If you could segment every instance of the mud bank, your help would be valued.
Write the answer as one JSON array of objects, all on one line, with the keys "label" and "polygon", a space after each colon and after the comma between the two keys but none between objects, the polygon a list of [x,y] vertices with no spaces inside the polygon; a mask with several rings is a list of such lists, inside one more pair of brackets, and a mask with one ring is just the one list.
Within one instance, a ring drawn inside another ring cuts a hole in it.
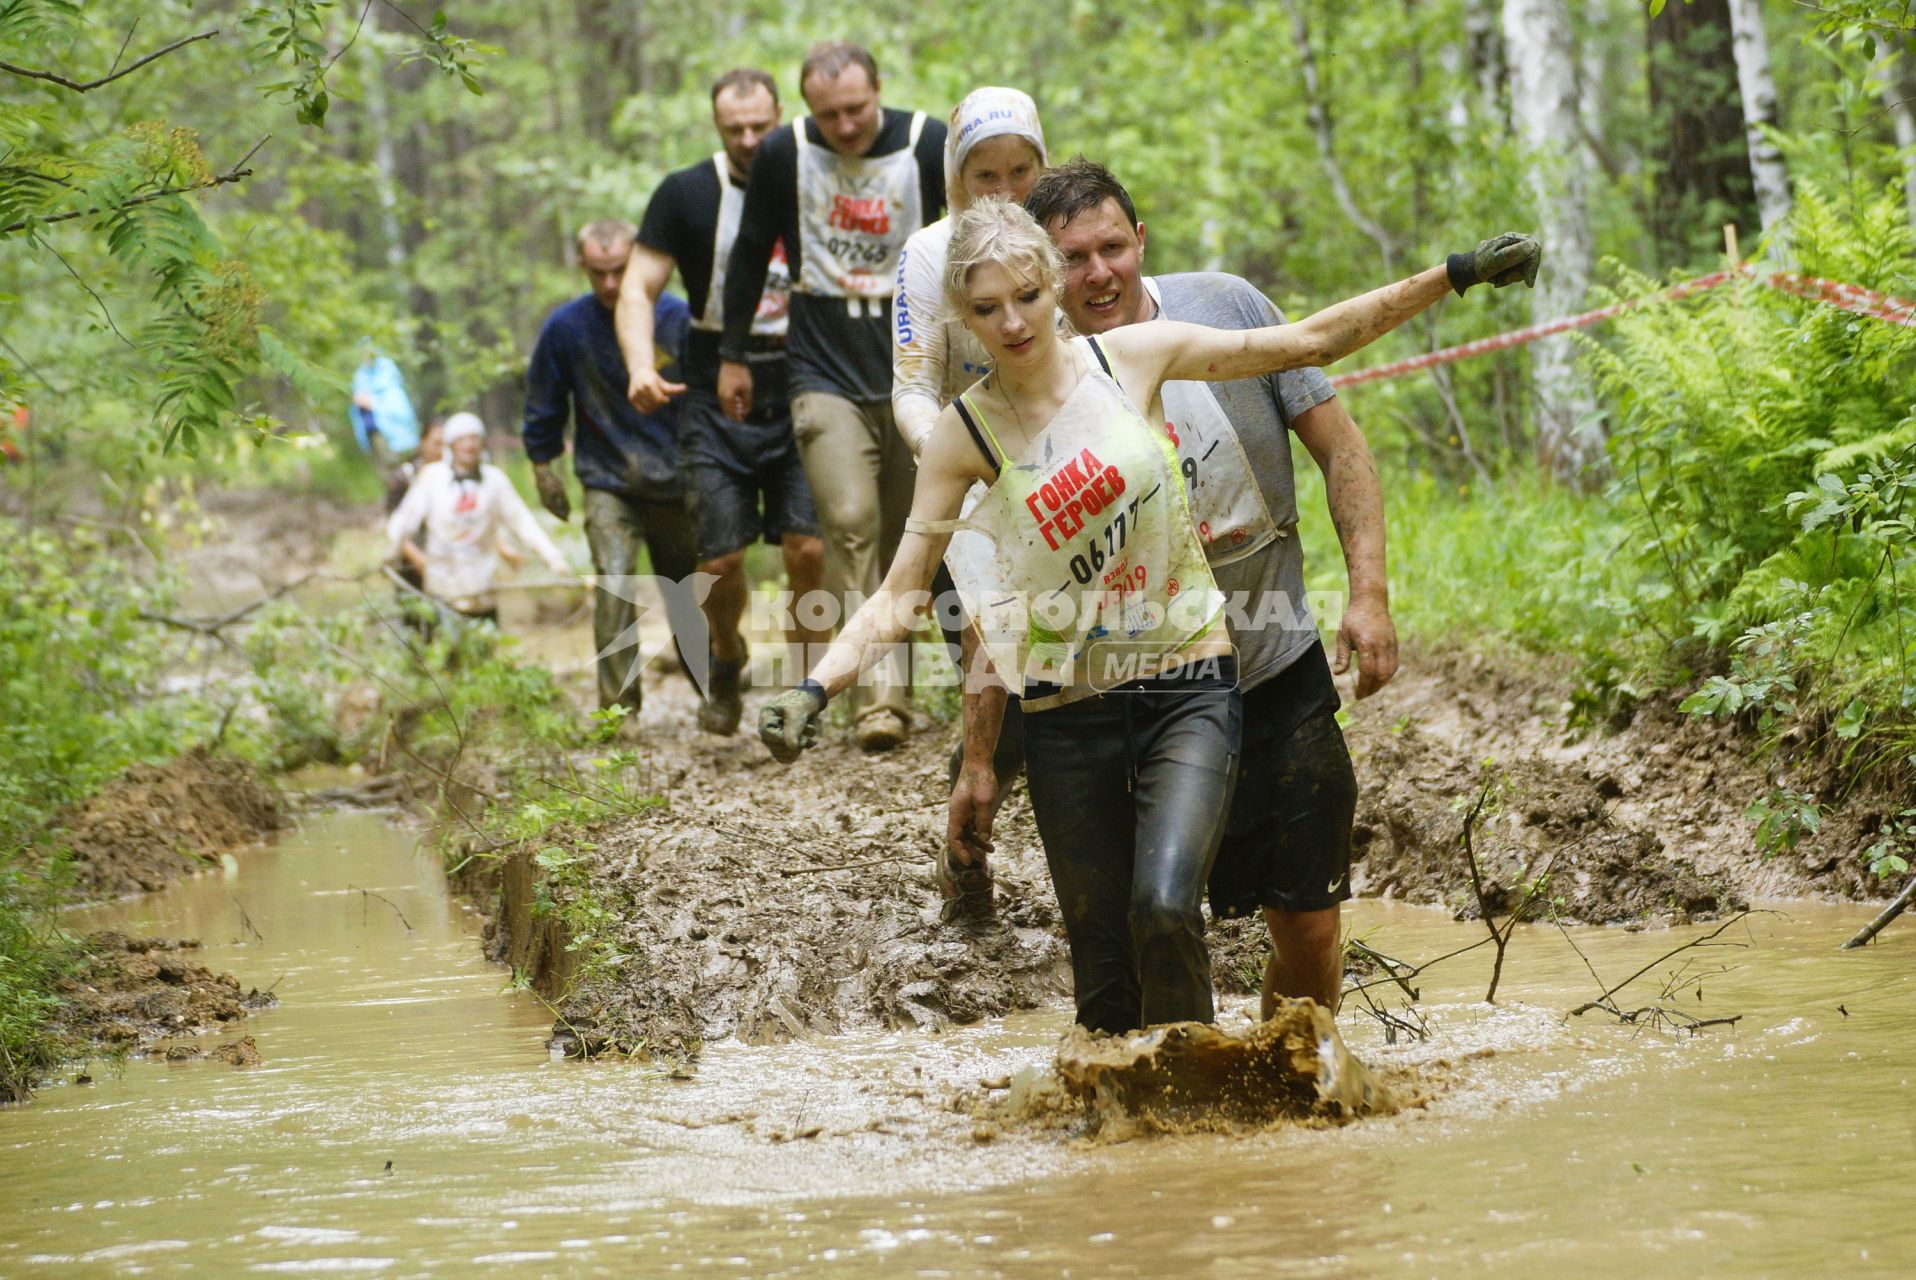
[{"label": "mud bank", "polygon": [[271,992],[243,991],[232,974],[215,973],[197,959],[198,941],[134,938],[114,930],[91,935],[84,943],[86,955],[78,970],[56,988],[60,1003],[52,1028],[75,1059],[149,1053],[176,1062],[203,1057],[236,1066],[257,1065],[261,1058],[250,1037],[219,1043],[201,1043],[201,1038],[231,1029],[251,1014],[278,1004]]},{"label": "mud bank", "polygon": [[217,863],[220,853],[276,833],[288,823],[281,797],[242,762],[192,752],[163,765],[136,765],[66,817],[61,841],[73,851],[74,890],[80,898],[95,899],[156,890]]},{"label": "mud bank", "polygon": [[731,1036],[751,1044],[826,1035],[863,1027],[944,1027],[1058,1002],[1071,989],[1066,950],[1024,801],[1011,799],[1001,820],[996,917],[980,921],[947,921],[932,879],[933,857],[942,839],[945,731],[925,731],[890,756],[864,757],[838,732],[789,771],[774,764],[754,738],[713,739],[692,727],[694,703],[682,679],[648,680],[643,758],[661,806],[585,831],[553,831],[537,845],[469,861],[454,880],[486,912],[486,951],[559,1005],[555,1041],[570,1053],[634,1052],[671,1060],[693,1057],[704,1043]]},{"label": "mud bank", "polygon": [[[1477,796],[1485,761],[1502,782],[1499,804],[1484,823],[1502,891],[1513,888],[1518,859],[1536,870],[1541,856],[1556,852],[1553,894],[1565,897],[1565,916],[1592,923],[1709,918],[1757,897],[1880,897],[1884,886],[1869,880],[1857,852],[1880,821],[1887,798],[1858,797],[1831,815],[1822,832],[1791,852],[1766,859],[1757,854],[1748,805],[1771,785],[1749,739],[1724,722],[1697,721],[1660,702],[1640,705],[1629,725],[1610,731],[1566,732],[1570,681],[1543,663],[1461,652],[1411,656],[1397,678],[1376,696],[1348,707],[1348,730],[1360,784],[1354,887],[1359,894],[1457,906],[1470,896],[1457,842],[1463,816],[1447,806]],[[1807,772],[1769,763],[1798,785],[1809,785]]]}]

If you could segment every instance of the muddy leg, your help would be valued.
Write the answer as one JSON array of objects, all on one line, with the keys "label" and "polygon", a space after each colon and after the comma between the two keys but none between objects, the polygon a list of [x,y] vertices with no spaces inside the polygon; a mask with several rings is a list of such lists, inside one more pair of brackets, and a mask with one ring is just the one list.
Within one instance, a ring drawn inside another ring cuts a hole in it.
[{"label": "muddy leg", "polygon": [[702,606],[710,629],[712,657],[720,662],[737,663],[743,658],[738,632],[747,601],[748,590],[744,570],[744,557],[741,551],[707,560],[700,565],[700,570],[717,578]]},{"label": "muddy leg", "polygon": [[1140,977],[1142,1026],[1178,1021],[1211,1022],[1215,1016],[1210,964],[1199,903],[1222,836],[1236,778],[1242,730],[1242,702],[1231,673],[1231,687],[1200,688],[1168,694],[1128,695],[1138,711],[1135,798],[1137,817],[1133,888],[1128,917]]},{"label": "muddy leg", "polygon": [[1120,717],[1112,699],[1071,706],[1028,720],[1027,744],[1039,766],[1030,771],[1027,786],[1071,952],[1077,1023],[1093,1031],[1120,1033],[1140,1027],[1140,994],[1128,923],[1135,829]]},{"label": "muddy leg", "polygon": [[[811,535],[789,533],[782,536],[781,543],[788,587],[794,602],[822,588],[824,544],[821,538]],[[807,628],[795,615],[790,639],[803,646],[804,661],[798,670],[809,670],[810,663],[821,655],[830,638],[830,628]]]},{"label": "muddy leg", "polygon": [[1261,1018],[1268,1019],[1273,1015],[1278,998],[1310,998],[1335,1015],[1340,1001],[1342,980],[1339,943],[1341,909],[1337,905],[1323,910],[1294,912],[1267,907],[1263,911],[1274,947],[1266,962],[1262,988]]}]

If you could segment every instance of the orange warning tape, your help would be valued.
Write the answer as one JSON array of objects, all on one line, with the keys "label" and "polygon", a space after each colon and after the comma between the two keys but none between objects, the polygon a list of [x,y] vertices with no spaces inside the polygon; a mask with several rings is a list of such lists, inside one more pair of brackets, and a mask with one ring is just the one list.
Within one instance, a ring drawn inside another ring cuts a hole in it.
[{"label": "orange warning tape", "polygon": [[1681,283],[1650,297],[1625,302],[1391,363],[1331,377],[1331,384],[1338,389],[1399,377],[1421,370],[1520,345],[1595,324],[1649,303],[1676,299],[1720,286],[1739,275],[1752,275],[1758,282],[1779,290],[1890,323],[1916,328],[1916,303],[1885,295],[1855,285],[1792,273],[1755,276],[1752,266],[1746,265],[1735,271],[1722,271]]}]

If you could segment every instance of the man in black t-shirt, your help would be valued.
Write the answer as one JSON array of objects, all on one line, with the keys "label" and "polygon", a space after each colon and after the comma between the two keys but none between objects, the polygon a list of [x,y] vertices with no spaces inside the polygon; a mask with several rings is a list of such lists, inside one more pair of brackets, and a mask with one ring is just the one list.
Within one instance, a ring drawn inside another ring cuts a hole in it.
[{"label": "man in black t-shirt", "polygon": [[[695,518],[700,568],[717,579],[703,605],[712,638],[712,675],[698,721],[708,731],[729,736],[741,718],[740,675],[747,656],[739,627],[748,598],[743,550],[759,538],[781,546],[793,599],[819,588],[822,551],[817,516],[793,437],[786,395],[786,339],[789,278],[776,245],[766,281],[750,312],[746,354],[754,380],[765,391],[751,411],[735,422],[721,412],[716,394],[725,273],[743,207],[746,180],[761,142],[780,124],[776,83],[765,71],[741,67],[722,75],[712,88],[713,117],[724,147],[708,159],[671,173],[661,182],[647,208],[628,266],[616,320],[631,374],[628,395],[635,408],[649,413],[678,396],[681,425],[679,456],[688,507]],[[676,267],[694,311],[683,384],[668,383],[651,361],[637,357],[652,350],[654,305]],[[800,629],[804,642],[824,640],[825,635]]]},{"label": "man in black t-shirt", "polygon": [[[876,64],[866,49],[841,42],[816,45],[804,61],[800,84],[811,115],[768,136],[751,168],[739,230],[725,276],[718,396],[725,413],[739,420],[769,395],[748,363],[750,317],[776,246],[782,243],[791,269],[790,388],[793,427],[824,535],[825,585],[843,605],[850,593],[875,593],[904,528],[915,471],[911,452],[894,426],[891,404],[891,311],[899,253],[909,236],[941,215],[945,202],[943,160],[946,127],[924,116],[882,108]],[[882,662],[852,694],[855,739],[867,751],[896,746],[909,730],[909,679],[902,659]]]}]

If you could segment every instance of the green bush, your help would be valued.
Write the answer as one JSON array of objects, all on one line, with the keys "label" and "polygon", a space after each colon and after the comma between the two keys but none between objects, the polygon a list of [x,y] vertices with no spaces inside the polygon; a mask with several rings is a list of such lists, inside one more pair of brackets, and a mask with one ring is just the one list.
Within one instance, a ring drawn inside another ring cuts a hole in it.
[{"label": "green bush", "polygon": [[[1908,495],[1916,486],[1916,330],[1851,313],[1750,281],[1631,311],[1589,353],[1589,365],[1613,405],[1611,500],[1630,524],[1624,551],[1638,575],[1628,600],[1638,634],[1634,662],[1659,685],[1681,688],[1703,679],[1685,706],[1695,713],[1733,715],[1775,734],[1794,724],[1839,752],[1853,780],[1884,770],[1908,770],[1915,737],[1910,663],[1916,623],[1907,586],[1916,581]],[[1907,295],[1915,260],[1903,202],[1893,191],[1839,209],[1808,182],[1799,191],[1790,241],[1803,273]],[[1622,295],[1645,297],[1658,283],[1627,275]]]}]

